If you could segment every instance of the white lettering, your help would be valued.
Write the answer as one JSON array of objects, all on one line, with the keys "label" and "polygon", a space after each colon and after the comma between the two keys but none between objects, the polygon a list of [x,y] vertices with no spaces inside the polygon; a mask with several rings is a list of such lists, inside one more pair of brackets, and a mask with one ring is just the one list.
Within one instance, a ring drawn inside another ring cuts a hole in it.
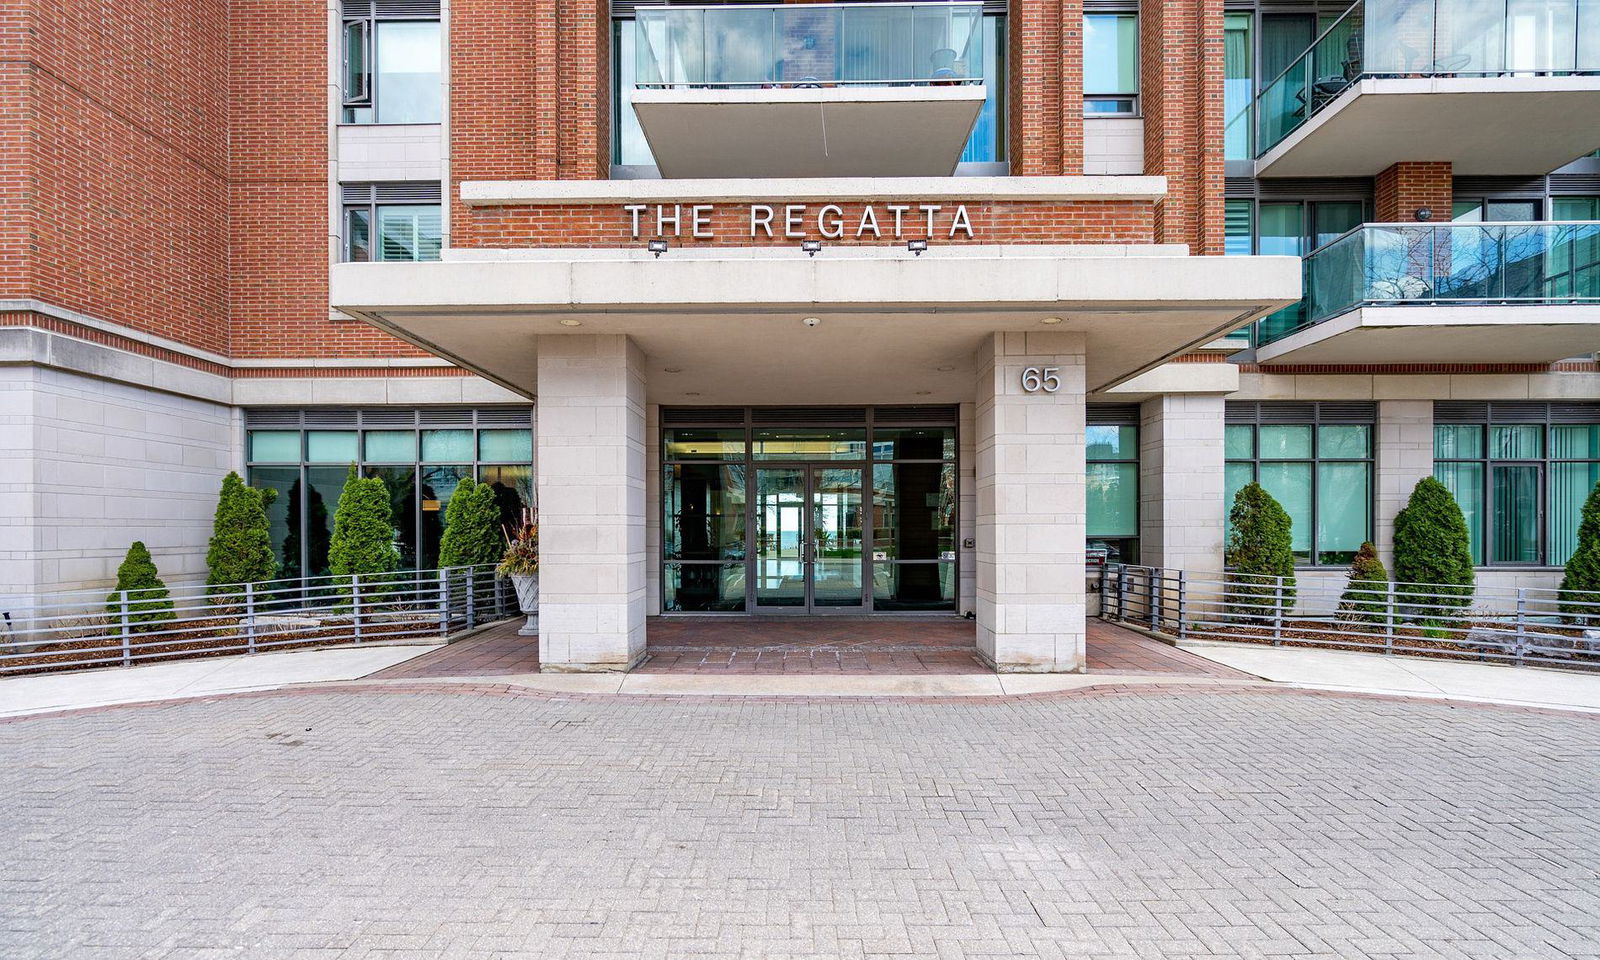
[{"label": "white lettering", "polygon": [[903,232],[903,215],[912,208],[908,205],[889,204],[886,208],[894,214],[894,230],[893,235],[895,239],[900,239]]},{"label": "white lettering", "polygon": [[923,204],[918,208],[926,213],[926,228],[925,237],[932,238],[933,234],[935,214],[943,208],[939,205]]},{"label": "white lettering", "polygon": [[842,208],[833,204],[829,204],[822,207],[818,214],[817,219],[818,232],[825,238],[836,239],[843,236]]},{"label": "white lettering", "polygon": [[881,238],[881,234],[874,209],[870,204],[864,206],[859,224],[855,234],[857,239],[861,238],[866,231],[870,229],[874,238]]},{"label": "white lettering", "polygon": [[631,216],[631,222],[632,238],[636,240],[640,238],[640,223],[641,213],[647,209],[646,205],[640,204],[626,205],[624,208]]},{"label": "white lettering", "polygon": [[974,235],[973,230],[965,204],[956,206],[955,214],[949,232],[949,237],[953,238],[958,230],[963,230],[970,240]]},{"label": "white lettering", "polygon": [[750,212],[750,237],[755,239],[759,227],[769,239],[773,237],[772,221],[774,216],[773,207],[766,205],[752,205]]},{"label": "white lettering", "polygon": [[805,205],[791,204],[785,206],[785,229],[784,233],[786,238],[804,238],[804,231],[802,221]]},{"label": "white lettering", "polygon": [[710,216],[713,209],[711,205],[693,205],[691,209],[692,237],[698,239],[712,239],[713,235],[710,225]]},{"label": "white lettering", "polygon": [[666,224],[670,223],[672,230],[672,236],[676,237],[680,235],[681,215],[681,206],[674,204],[670,218],[666,214],[666,207],[662,205],[657,205],[656,220],[656,230],[658,236],[666,236]]}]

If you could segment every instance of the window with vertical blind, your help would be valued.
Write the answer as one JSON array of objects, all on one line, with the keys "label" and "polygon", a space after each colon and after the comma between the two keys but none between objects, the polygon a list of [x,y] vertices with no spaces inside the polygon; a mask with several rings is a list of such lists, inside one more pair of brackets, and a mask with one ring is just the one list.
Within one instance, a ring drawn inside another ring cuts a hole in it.
[{"label": "window with vertical blind", "polygon": [[1232,402],[1226,407],[1225,462],[1226,510],[1230,512],[1237,492],[1251,482],[1259,482],[1284,508],[1291,518],[1291,544],[1297,563],[1308,565],[1348,565],[1363,542],[1372,538],[1373,494],[1373,435],[1377,407],[1368,403]]},{"label": "window with vertical blind", "polygon": [[1104,558],[1112,562],[1138,563],[1139,525],[1139,408],[1137,404],[1092,404],[1087,407],[1086,460],[1087,541],[1090,551],[1104,551]]},{"label": "window with vertical blind", "polygon": [[1435,476],[1450,489],[1466,518],[1475,565],[1485,566],[1558,566],[1566,563],[1575,548],[1582,505],[1600,477],[1600,403],[1482,402],[1436,402],[1434,434]]}]

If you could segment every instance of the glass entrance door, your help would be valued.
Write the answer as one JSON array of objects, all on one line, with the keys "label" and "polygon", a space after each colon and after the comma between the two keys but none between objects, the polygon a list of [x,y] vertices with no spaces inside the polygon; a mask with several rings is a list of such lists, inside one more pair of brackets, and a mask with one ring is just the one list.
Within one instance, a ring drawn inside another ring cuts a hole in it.
[{"label": "glass entrance door", "polygon": [[755,549],[752,604],[758,612],[822,613],[860,611],[864,608],[863,499],[864,467],[818,465],[814,466],[763,466],[756,469],[756,495],[752,503]]}]

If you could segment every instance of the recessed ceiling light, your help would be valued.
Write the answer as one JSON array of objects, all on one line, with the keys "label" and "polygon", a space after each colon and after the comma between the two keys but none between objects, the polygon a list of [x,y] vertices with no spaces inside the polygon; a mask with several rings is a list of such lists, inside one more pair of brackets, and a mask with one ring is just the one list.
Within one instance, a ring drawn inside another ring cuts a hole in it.
[{"label": "recessed ceiling light", "polygon": [[689,391],[685,393],[685,396],[693,396],[697,397],[703,395],[699,392],[693,391]]},{"label": "recessed ceiling light", "polygon": [[665,372],[671,374],[682,373],[682,367],[667,367],[663,368]]},{"label": "recessed ceiling light", "polygon": [[810,317],[806,317],[801,320],[803,324],[808,327],[815,327],[819,325],[821,321],[819,317],[812,316]]},{"label": "recessed ceiling light", "polygon": [[920,390],[918,391],[914,391],[915,395],[922,396],[931,395],[932,391],[926,390]]},{"label": "recessed ceiling light", "polygon": [[947,372],[955,370],[955,366],[951,365],[944,365],[937,367],[937,370],[941,372]]},{"label": "recessed ceiling light", "polygon": [[1041,319],[1040,323],[1047,325],[1055,325],[1063,322],[1062,318],[1058,317],[1047,317]]},{"label": "recessed ceiling light", "polygon": [[561,325],[569,327],[574,327],[581,326],[582,322],[580,320],[569,318],[559,320]]}]

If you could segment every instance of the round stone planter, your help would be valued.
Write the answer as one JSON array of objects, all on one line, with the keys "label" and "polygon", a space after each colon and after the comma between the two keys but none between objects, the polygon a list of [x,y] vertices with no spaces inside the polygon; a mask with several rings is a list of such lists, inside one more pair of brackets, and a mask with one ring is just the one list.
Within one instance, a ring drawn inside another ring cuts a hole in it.
[{"label": "round stone planter", "polygon": [[516,593],[521,612],[527,615],[526,622],[519,631],[519,635],[534,636],[538,634],[538,610],[539,580],[537,574],[532,575],[513,575],[511,579]]}]

